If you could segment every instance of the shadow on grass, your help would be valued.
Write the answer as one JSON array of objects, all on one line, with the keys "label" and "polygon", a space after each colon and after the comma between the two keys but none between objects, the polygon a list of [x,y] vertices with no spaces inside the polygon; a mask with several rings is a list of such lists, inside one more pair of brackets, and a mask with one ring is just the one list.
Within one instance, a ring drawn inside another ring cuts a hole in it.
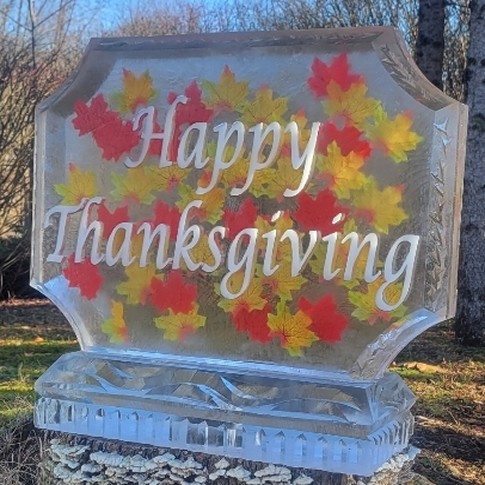
[{"label": "shadow on grass", "polygon": [[0,301],[0,325],[9,325],[17,323],[28,324],[39,324],[62,325],[69,326],[65,318],[59,310],[47,299],[35,299],[33,300],[20,300]]},{"label": "shadow on grass", "polygon": [[472,477],[470,480],[463,478],[463,475],[458,475],[448,466],[440,462],[437,458],[435,454],[430,454],[425,451],[418,456],[412,470],[425,477],[436,485],[480,485]]},{"label": "shadow on grass", "polygon": [[485,467],[485,444],[483,440],[478,437],[469,435],[446,427],[433,424],[433,426],[418,426],[412,439],[413,443],[417,447],[442,454],[451,459],[459,459],[472,464]]},{"label": "shadow on grass", "polygon": [[398,356],[395,361],[399,364],[400,362],[419,360],[432,365],[438,365],[444,362],[449,363],[460,363],[472,360],[485,363],[485,348],[481,347],[464,347],[457,342],[454,337],[453,320],[448,320],[426,331],[409,344]]}]

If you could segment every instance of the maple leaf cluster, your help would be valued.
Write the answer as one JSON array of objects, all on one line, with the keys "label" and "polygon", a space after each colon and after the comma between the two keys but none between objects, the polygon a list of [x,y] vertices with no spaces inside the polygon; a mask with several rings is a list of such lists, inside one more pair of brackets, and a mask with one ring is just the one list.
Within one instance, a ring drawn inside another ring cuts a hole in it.
[{"label": "maple leaf cluster", "polygon": [[[194,260],[208,262],[213,257],[206,234],[214,224],[226,227],[225,238],[232,239],[244,229],[256,227],[261,235],[274,230],[280,235],[291,228],[301,237],[312,230],[322,234],[378,231],[386,235],[408,217],[402,206],[404,190],[402,186],[381,186],[376,178],[366,173],[367,162],[379,151],[395,163],[408,162],[408,154],[420,144],[422,138],[412,130],[413,121],[411,113],[398,113],[392,118],[384,109],[381,102],[371,96],[364,76],[353,72],[348,54],[342,53],[327,63],[317,58],[313,61],[307,87],[322,106],[322,120],[317,138],[314,173],[306,189],[288,201],[284,195],[285,189],[297,189],[302,174],[292,167],[290,139],[284,134],[280,156],[273,166],[256,172],[246,195],[229,205],[224,205],[228,190],[245,184],[250,160],[244,153],[222,173],[211,191],[197,196],[203,205],[190,213],[206,232],[191,253]],[[278,245],[274,256],[278,271],[270,275],[263,274],[262,265],[267,242],[261,238],[258,243],[254,278],[244,294],[233,300],[220,297],[220,272],[190,274],[187,268],[160,272],[152,259],[143,268],[133,264],[124,269],[124,279],[115,286],[116,299],[111,299],[111,311],[102,327],[112,343],[127,343],[131,337],[124,310],[144,305],[154,313],[153,323],[166,340],[183,341],[206,325],[205,308],[200,299],[211,291],[217,302],[215,306],[228,315],[236,330],[258,344],[277,343],[292,356],[298,356],[316,342],[335,344],[343,339],[351,321],[338,307],[343,294],[354,308],[353,319],[373,325],[377,322],[391,322],[404,316],[406,309],[403,305],[393,312],[377,311],[375,303],[376,283],[367,285],[335,278],[336,292],[312,292],[312,298],[304,296],[305,290],[314,284],[307,274],[310,270],[320,274],[325,255],[321,245],[310,255],[308,267],[295,277],[291,273],[292,248],[289,243]],[[170,249],[174,247],[182,210],[194,199],[194,178],[187,177],[190,171],[175,165],[159,169],[157,163],[162,141],[156,140],[150,143],[147,165],[111,174],[111,193],[92,216],[102,223],[104,244],[117,225],[128,220],[142,205],[151,211],[143,222],[154,228],[163,223],[168,228]],[[239,119],[247,126],[262,123],[296,121],[303,147],[311,137],[310,123],[303,110],[288,114],[289,100],[264,85],[252,91],[248,81],[238,79],[226,65],[218,81],[191,82],[183,91],[188,101],[176,106],[169,158],[176,161],[182,133],[191,124]],[[158,95],[148,70],[138,75],[124,68],[121,91],[107,97],[99,93],[88,102],[78,101],[74,107],[73,126],[81,136],[91,136],[105,162],[118,161],[140,145],[141,137],[131,119],[137,111],[153,102]],[[70,287],[78,288],[80,295],[89,300],[96,299],[108,279],[104,270],[86,260],[75,262],[72,254],[64,262],[62,273]],[[71,165],[66,184],[57,184],[55,189],[64,204],[79,204],[82,198],[96,196],[97,181],[93,173]],[[198,186],[207,187],[212,177],[210,164],[199,172]],[[216,148],[214,140],[205,147],[207,158],[213,159]],[[272,220],[275,199],[284,209],[278,219]],[[335,258],[338,263],[346,259],[345,247],[340,245]],[[223,156],[226,163],[234,154],[235,148],[227,146]],[[142,245],[141,235],[132,240],[133,252]],[[241,274],[235,274],[229,283],[241,286]],[[227,250],[227,241],[215,241],[224,255]],[[176,99],[178,93],[170,92],[167,97],[168,104]],[[361,261],[356,261],[356,272],[363,272]],[[389,293],[399,294],[399,288],[390,286]],[[155,120],[154,131],[162,133],[160,125]],[[115,238],[115,247],[123,242]]]}]

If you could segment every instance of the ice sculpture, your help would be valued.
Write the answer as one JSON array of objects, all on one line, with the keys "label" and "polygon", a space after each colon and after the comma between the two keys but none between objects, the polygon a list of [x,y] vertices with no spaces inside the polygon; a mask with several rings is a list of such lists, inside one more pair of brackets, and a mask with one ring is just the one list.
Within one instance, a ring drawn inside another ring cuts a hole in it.
[{"label": "ice sculpture", "polygon": [[420,333],[454,314],[466,108],[434,88],[415,67],[398,33],[388,27],[271,33],[249,33],[92,40],[77,75],[38,108],[37,125],[32,283],[63,311],[77,334],[82,351],[62,356],[37,382],[36,425],[43,428],[331,471],[369,475],[388,458],[405,447],[414,426],[410,408],[415,399],[398,376],[385,371],[401,349]]}]

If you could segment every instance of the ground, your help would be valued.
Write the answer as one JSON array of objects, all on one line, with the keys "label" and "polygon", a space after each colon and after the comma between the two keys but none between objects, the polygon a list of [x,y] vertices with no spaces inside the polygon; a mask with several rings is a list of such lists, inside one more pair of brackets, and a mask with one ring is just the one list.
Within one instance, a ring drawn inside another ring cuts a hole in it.
[{"label": "ground", "polygon": [[[418,399],[414,409],[417,425],[411,443],[422,450],[414,465],[416,471],[438,485],[485,485],[485,349],[459,347],[454,341],[451,323],[447,322],[424,333],[401,353],[392,368],[403,377]],[[32,428],[30,415],[34,398],[33,383],[60,354],[77,349],[74,333],[59,312],[46,300],[13,300],[0,303],[0,483],[28,485],[36,483],[34,477],[43,436]]]}]

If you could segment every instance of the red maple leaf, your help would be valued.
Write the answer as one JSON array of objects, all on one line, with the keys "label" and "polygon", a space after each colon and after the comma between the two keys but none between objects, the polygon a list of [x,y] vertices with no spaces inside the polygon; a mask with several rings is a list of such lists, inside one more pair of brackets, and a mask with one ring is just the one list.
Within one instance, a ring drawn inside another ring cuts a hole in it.
[{"label": "red maple leaf", "polygon": [[103,202],[98,208],[98,220],[103,223],[103,233],[104,237],[109,236],[117,225],[124,222],[128,222],[129,217],[128,210],[128,206],[125,206],[117,208],[111,213]]},{"label": "red maple leaf", "polygon": [[112,123],[113,119],[116,115],[116,114],[108,109],[108,105],[104,99],[103,95],[99,94],[91,100],[89,105],[81,101],[75,102],[74,111],[76,115],[72,122],[74,127],[78,130],[80,135],[84,135],[92,132],[104,125]]},{"label": "red maple leaf", "polygon": [[[152,139],[150,142],[149,146],[148,153],[153,156],[159,156],[161,152],[163,143],[161,139]],[[163,131],[160,125],[157,120],[157,112],[155,111],[153,126],[153,133],[163,133]],[[140,129],[141,131],[141,127],[140,125]]]},{"label": "red maple leaf", "polygon": [[311,302],[304,297],[301,297],[298,302],[299,309],[312,319],[312,323],[310,328],[318,337],[322,341],[329,343],[334,343],[338,342],[342,339],[342,335],[348,326],[348,317],[338,311],[333,294],[327,294],[314,303]]},{"label": "red maple leaf", "polygon": [[102,126],[93,132],[93,136],[97,145],[102,151],[102,155],[105,160],[111,160],[118,161],[122,155],[129,153],[135,147],[140,143],[140,136],[138,132],[133,130],[133,126],[131,121],[124,121],[117,115],[111,123]]},{"label": "red maple leaf", "polygon": [[165,202],[158,200],[154,208],[154,217],[149,221],[153,228],[160,224],[164,224],[170,227],[170,239],[174,241],[177,237],[179,223],[181,215],[180,210],[175,206],[171,206]]},{"label": "red maple leaf", "polygon": [[102,151],[102,155],[105,160],[113,160],[118,161],[122,155],[130,152],[133,148],[139,144],[140,138],[139,132],[133,131],[132,121],[123,121],[118,113],[109,110],[108,105],[101,94],[92,99],[89,105],[80,101],[76,103],[74,109],[76,116],[73,120],[73,126],[78,130],[80,135],[91,133],[97,145]]},{"label": "red maple leaf", "polygon": [[333,219],[340,213],[347,215],[348,209],[340,205],[332,192],[327,189],[318,193],[315,200],[308,194],[304,192],[299,194],[296,201],[298,209],[292,213],[292,217],[298,224],[300,229],[304,231],[317,230],[323,235],[329,234],[340,230],[343,224],[344,218],[340,218],[340,221],[335,224],[332,223]]},{"label": "red maple leaf", "polygon": [[197,298],[197,286],[192,284],[188,284],[184,279],[180,271],[172,271],[164,281],[154,277],[151,282],[150,289],[150,299],[152,304],[161,312],[170,309],[175,313],[189,313],[193,305]]},{"label": "red maple leaf", "polygon": [[[213,114],[213,110],[207,108],[202,101],[202,92],[194,80],[184,91],[185,96],[187,96],[188,100],[186,104],[179,104],[176,109],[174,120],[174,136],[170,148],[170,160],[176,160],[180,141],[180,137],[185,126],[187,126],[197,122],[208,122],[211,118]],[[170,92],[168,96],[168,103],[173,103],[177,96],[175,92]]]},{"label": "red maple leaf", "polygon": [[328,145],[334,141],[336,141],[343,156],[347,156],[350,152],[354,152],[364,158],[370,157],[371,147],[369,141],[360,139],[364,133],[353,126],[345,125],[340,131],[332,122],[328,122],[321,126],[318,134],[317,145],[318,152],[326,155]]},{"label": "red maple leaf", "polygon": [[241,230],[253,227],[257,217],[258,213],[257,209],[253,202],[250,198],[246,198],[239,208],[235,210],[228,208],[224,210],[223,220],[226,228],[231,236],[237,235]]},{"label": "red maple leaf", "polygon": [[271,331],[267,324],[267,318],[268,314],[271,310],[270,305],[267,305],[261,310],[256,309],[250,310],[244,307],[238,308],[232,315],[233,321],[238,332],[247,332],[251,340],[261,343],[267,343],[272,340]]},{"label": "red maple leaf", "polygon": [[353,83],[359,83],[363,82],[363,76],[348,72],[350,67],[347,57],[347,53],[343,53],[334,58],[329,66],[317,58],[314,59],[311,67],[313,74],[308,80],[308,85],[310,89],[317,98],[322,97],[327,95],[327,89],[330,82],[333,81],[339,85],[343,91],[347,91]]},{"label": "red maple leaf", "polygon": [[77,263],[74,260],[74,254],[68,258],[67,265],[64,267],[63,272],[64,277],[69,281],[69,287],[76,287],[80,289],[81,295],[90,300],[95,298],[104,281],[97,266],[93,264],[87,259]]}]

